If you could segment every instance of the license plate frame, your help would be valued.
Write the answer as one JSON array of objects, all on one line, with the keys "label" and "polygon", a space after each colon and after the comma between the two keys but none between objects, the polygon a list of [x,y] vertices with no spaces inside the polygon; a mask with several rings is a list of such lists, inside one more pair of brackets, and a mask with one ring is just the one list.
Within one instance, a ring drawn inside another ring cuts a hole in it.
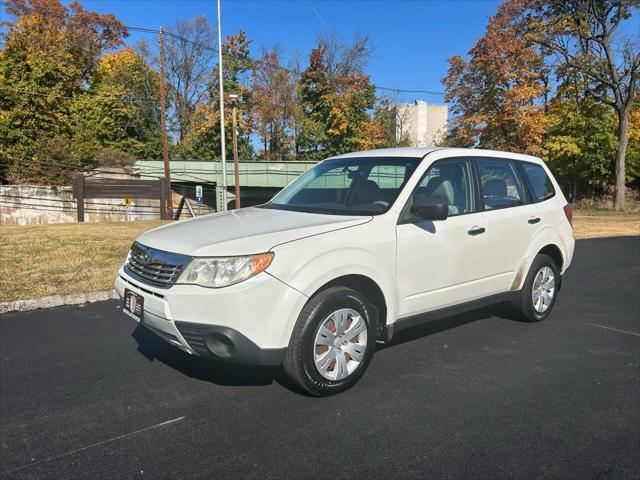
[{"label": "license plate frame", "polygon": [[143,322],[144,310],[144,297],[133,291],[129,289],[125,289],[123,303],[123,312],[141,324]]}]

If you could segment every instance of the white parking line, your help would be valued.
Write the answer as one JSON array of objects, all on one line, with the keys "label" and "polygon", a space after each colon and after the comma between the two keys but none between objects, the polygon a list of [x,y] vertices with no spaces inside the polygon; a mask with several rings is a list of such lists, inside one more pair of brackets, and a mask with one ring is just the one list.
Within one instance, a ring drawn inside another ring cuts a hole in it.
[{"label": "white parking line", "polygon": [[40,464],[46,463],[59,458],[77,453],[88,449],[106,444],[118,440],[164,426],[181,421],[186,417],[184,416],[170,420],[148,427],[136,431],[121,435],[99,442],[83,447],[65,452],[42,460],[34,461],[31,463],[20,466],[13,469],[1,472],[2,475],[4,475],[15,472],[19,470]]},{"label": "white parking line", "polygon": [[640,337],[640,333],[637,333],[618,329],[601,325],[593,324],[587,324],[587,325],[610,330],[618,332],[632,335]]}]

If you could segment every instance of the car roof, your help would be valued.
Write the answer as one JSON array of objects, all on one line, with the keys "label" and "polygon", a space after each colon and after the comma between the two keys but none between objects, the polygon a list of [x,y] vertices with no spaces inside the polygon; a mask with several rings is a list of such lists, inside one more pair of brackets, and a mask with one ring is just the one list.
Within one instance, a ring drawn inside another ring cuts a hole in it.
[{"label": "car roof", "polygon": [[397,148],[388,148],[351,152],[331,157],[329,158],[334,159],[364,157],[404,157],[421,158],[429,153],[442,148],[440,147],[399,147]]},{"label": "car roof", "polygon": [[389,148],[352,152],[331,157],[329,159],[355,158],[362,157],[399,157],[422,158],[432,152],[445,150],[452,156],[460,156],[467,155],[480,156],[484,155],[494,157],[503,157],[537,163],[544,163],[538,158],[533,156],[517,153],[493,150],[470,148],[440,147],[400,147],[396,148]]}]

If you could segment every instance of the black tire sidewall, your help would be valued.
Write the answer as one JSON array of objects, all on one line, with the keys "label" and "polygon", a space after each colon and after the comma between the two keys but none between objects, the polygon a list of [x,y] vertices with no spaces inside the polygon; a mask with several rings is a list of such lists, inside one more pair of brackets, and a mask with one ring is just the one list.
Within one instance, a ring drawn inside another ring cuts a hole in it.
[{"label": "black tire sidewall", "polygon": [[[552,311],[556,301],[558,293],[558,289],[560,284],[560,270],[551,257],[539,253],[535,258],[532,264],[526,281],[521,292],[521,298],[520,307],[522,313],[527,321],[540,321],[545,319]],[[533,303],[532,290],[536,275],[545,266],[551,268],[554,274],[555,280],[555,289],[552,301],[547,310],[542,313],[538,313],[535,309]]]},{"label": "black tire sidewall", "polygon": [[[376,343],[376,329],[372,322],[371,310],[361,294],[353,290],[344,288],[328,296],[316,305],[312,307],[310,312],[307,312],[300,345],[302,349],[301,354],[303,365],[305,381],[305,388],[315,395],[328,395],[346,390],[356,383],[364,373],[372,357]],[[314,359],[315,335],[318,327],[330,314],[342,308],[350,308],[358,312],[362,317],[367,326],[367,345],[363,359],[357,369],[345,379],[337,381],[332,381],[323,377],[316,368]]]}]

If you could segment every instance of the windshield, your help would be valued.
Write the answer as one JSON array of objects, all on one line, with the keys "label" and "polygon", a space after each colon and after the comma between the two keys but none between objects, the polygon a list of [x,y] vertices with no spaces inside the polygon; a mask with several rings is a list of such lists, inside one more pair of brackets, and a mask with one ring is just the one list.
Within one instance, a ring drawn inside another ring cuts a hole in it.
[{"label": "windshield", "polygon": [[316,165],[282,190],[268,205],[271,208],[318,213],[344,215],[376,215],[386,212],[396,199],[404,185],[420,162],[420,158],[355,157],[342,159],[327,160]]}]

